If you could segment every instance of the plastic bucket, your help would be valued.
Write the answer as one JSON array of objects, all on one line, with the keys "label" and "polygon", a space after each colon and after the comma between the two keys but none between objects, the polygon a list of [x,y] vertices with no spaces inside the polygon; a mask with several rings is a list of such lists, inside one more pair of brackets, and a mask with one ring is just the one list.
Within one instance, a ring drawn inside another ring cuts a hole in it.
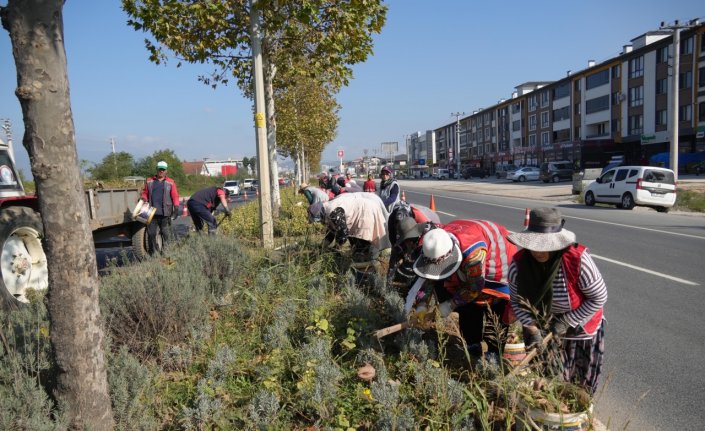
[{"label": "plastic bucket", "polygon": [[154,215],[157,209],[153,207],[147,202],[140,200],[133,211],[133,219],[147,225],[151,222]]},{"label": "plastic bucket", "polygon": [[513,365],[517,365],[524,359],[526,355],[525,345],[522,341],[522,343],[511,343],[505,344],[503,352],[503,358],[509,361]]},{"label": "plastic bucket", "polygon": [[593,407],[591,404],[587,411],[575,413],[548,413],[540,409],[530,408],[527,413],[528,419],[541,430],[583,431],[592,430],[591,421]]}]

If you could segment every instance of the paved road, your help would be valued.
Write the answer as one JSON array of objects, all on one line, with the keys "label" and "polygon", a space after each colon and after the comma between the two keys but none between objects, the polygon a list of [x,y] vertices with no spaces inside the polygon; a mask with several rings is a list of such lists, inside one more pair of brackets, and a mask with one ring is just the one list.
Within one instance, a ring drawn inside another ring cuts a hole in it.
[{"label": "paved road", "polygon": [[566,228],[573,230],[580,241],[590,248],[608,285],[609,293],[606,315],[608,320],[604,377],[596,401],[596,415],[612,429],[651,430],[701,430],[705,421],[702,392],[705,387],[705,375],[701,371],[705,356],[705,314],[701,309],[705,272],[703,253],[705,249],[705,216],[689,214],[662,214],[646,208],[630,211],[601,207],[588,207],[572,202],[569,183],[550,184],[534,183],[519,185],[503,181],[402,181],[401,185],[406,191],[407,200],[428,206],[431,192],[443,221],[472,217],[491,219],[506,225],[510,230],[523,230],[524,208],[541,206],[558,206],[567,218]]}]

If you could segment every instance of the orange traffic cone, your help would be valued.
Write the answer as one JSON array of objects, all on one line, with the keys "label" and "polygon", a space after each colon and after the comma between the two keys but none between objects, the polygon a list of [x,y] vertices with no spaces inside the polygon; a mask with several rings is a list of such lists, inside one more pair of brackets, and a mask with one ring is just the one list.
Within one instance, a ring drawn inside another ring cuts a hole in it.
[{"label": "orange traffic cone", "polygon": [[259,196],[259,188],[257,188],[255,189],[256,193],[256,196]]},{"label": "orange traffic cone", "polygon": [[436,207],[435,203],[434,196],[432,193],[430,199],[430,204],[429,206],[432,211],[436,211]]},{"label": "orange traffic cone", "polygon": [[405,190],[404,192],[402,189],[401,196],[401,200],[405,202],[406,202]]},{"label": "orange traffic cone", "polygon": [[243,196],[244,200],[248,200],[248,194],[246,190],[243,194]]},{"label": "orange traffic cone", "polygon": [[185,216],[183,217],[189,216],[189,214],[187,206],[187,202],[185,198],[183,199],[182,200],[182,211],[181,216]]},{"label": "orange traffic cone", "polygon": [[530,213],[530,209],[526,207],[525,212],[524,226],[526,229],[529,225]]}]

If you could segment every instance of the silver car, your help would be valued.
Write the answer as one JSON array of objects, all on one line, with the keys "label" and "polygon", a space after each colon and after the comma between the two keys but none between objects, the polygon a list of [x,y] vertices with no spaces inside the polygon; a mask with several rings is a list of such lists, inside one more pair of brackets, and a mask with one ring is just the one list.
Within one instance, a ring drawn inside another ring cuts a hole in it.
[{"label": "silver car", "polygon": [[539,177],[540,171],[538,167],[522,167],[516,170],[507,172],[507,178],[515,182],[536,181],[540,178]]}]

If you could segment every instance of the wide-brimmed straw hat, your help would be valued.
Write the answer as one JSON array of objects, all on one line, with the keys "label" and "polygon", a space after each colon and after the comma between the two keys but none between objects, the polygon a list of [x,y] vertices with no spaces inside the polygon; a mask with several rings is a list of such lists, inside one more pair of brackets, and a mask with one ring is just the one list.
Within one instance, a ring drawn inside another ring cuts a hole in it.
[{"label": "wide-brimmed straw hat", "polygon": [[462,254],[460,249],[449,233],[442,229],[435,229],[428,232],[423,236],[422,253],[415,262],[413,268],[416,274],[421,277],[434,280],[438,280],[446,278],[455,272],[458,268],[462,260]]},{"label": "wide-brimmed straw hat", "polygon": [[576,236],[573,232],[563,228],[565,222],[560,211],[555,208],[537,208],[530,211],[528,227],[524,231],[508,235],[509,241],[525,249],[545,252],[561,250],[576,242]]}]

